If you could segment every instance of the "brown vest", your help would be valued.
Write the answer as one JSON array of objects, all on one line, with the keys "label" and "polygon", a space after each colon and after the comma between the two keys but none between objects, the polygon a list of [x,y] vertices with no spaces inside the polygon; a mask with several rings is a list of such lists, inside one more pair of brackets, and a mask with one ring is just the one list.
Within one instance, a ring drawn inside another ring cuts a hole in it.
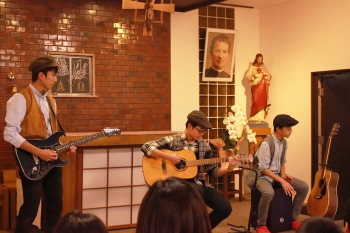
[{"label": "brown vest", "polygon": [[[29,86],[20,92],[26,100],[26,113],[22,123],[21,124],[21,130],[20,135],[27,139],[43,139],[47,138],[47,132],[46,128],[47,128],[44,115],[41,110],[38,104],[33,92]],[[57,132],[58,128],[57,125],[57,121],[50,108],[50,120],[52,132]],[[51,95],[49,97],[50,101],[55,110],[55,102]]]}]

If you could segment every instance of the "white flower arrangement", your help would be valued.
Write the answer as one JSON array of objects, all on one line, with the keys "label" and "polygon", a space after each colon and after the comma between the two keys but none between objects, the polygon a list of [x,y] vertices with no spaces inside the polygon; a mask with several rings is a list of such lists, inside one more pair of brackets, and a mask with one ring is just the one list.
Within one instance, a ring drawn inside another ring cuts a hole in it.
[{"label": "white flower arrangement", "polygon": [[245,136],[250,143],[257,143],[256,138],[256,133],[251,130],[248,125],[248,121],[245,115],[240,106],[236,105],[231,106],[231,108],[232,112],[228,112],[226,117],[224,119],[222,123],[226,125],[226,129],[224,133],[223,139],[226,145],[222,148],[225,149],[234,149],[238,150],[239,148],[239,142],[244,138],[238,135],[240,129],[246,133],[242,134]]}]

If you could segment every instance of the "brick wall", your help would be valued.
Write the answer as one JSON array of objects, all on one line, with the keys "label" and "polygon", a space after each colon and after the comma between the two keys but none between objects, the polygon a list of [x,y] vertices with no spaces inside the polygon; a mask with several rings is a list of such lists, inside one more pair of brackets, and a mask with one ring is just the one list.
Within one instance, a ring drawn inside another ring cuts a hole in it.
[{"label": "brick wall", "polygon": [[[64,98],[56,98],[58,106],[58,117],[66,132],[95,132],[100,131],[105,127],[118,127],[124,131],[170,130],[171,111],[170,104],[170,17],[168,13],[164,13],[164,24],[153,23],[153,37],[142,36],[143,22],[133,23],[134,10],[121,10],[121,0],[6,0],[0,2],[0,89],[1,93],[0,102],[0,168],[13,168],[15,163],[12,153],[11,145],[3,140],[3,130],[5,125],[6,103],[11,96],[11,83],[7,78],[8,72],[14,72],[16,76],[16,83],[19,91],[27,86],[31,81],[31,74],[28,70],[29,63],[37,57],[53,52],[87,53],[95,55],[95,77],[97,98],[84,98],[80,97]],[[144,10],[137,10],[140,19],[144,18]],[[159,13],[155,11],[155,20],[159,18]]]}]

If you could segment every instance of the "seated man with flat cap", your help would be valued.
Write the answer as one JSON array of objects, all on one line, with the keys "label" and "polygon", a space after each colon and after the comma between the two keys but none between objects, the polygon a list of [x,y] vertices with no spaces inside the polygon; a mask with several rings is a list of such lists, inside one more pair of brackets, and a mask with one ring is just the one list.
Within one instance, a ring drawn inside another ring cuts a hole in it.
[{"label": "seated man with flat cap", "polygon": [[[157,140],[148,142],[143,145],[141,149],[145,155],[169,160],[171,163],[175,164],[179,163],[181,158],[180,156],[181,150],[187,149],[193,151],[197,159],[199,160],[212,158],[212,153],[210,145],[206,140],[202,139],[202,135],[206,133],[207,130],[212,128],[211,124],[204,113],[200,111],[194,110],[187,117],[186,128],[184,132],[170,136],[163,137]],[[211,187],[209,187],[204,178],[202,171],[203,166],[208,175],[216,178],[225,174],[233,170],[236,164],[236,160],[233,156],[228,163],[222,163],[220,168],[213,164],[205,164],[201,166],[198,166],[198,173],[194,178],[186,180],[197,189],[202,196],[206,205],[210,207],[212,211],[209,216],[211,227],[214,228],[223,220],[229,216],[232,210],[231,206],[228,200],[221,195],[218,191]],[[179,153],[166,153],[160,149],[165,149],[173,151],[179,151]],[[220,144],[219,140],[216,144]]]},{"label": "seated man with flat cap", "polygon": [[293,220],[292,223],[292,229],[297,230],[300,226],[298,219],[302,206],[308,192],[309,187],[305,182],[286,174],[286,153],[288,146],[286,138],[289,138],[292,132],[292,127],[298,124],[297,120],[288,115],[282,114],[276,116],[273,121],[274,129],[274,133],[264,139],[258,148],[255,156],[257,156],[259,160],[259,170],[263,173],[258,179],[256,188],[261,194],[258,210],[258,216],[256,232],[259,233],[268,233],[270,232],[266,225],[266,219],[267,221],[269,207],[274,195],[273,185],[278,184],[282,187],[287,195],[295,195],[293,202],[292,215]]}]

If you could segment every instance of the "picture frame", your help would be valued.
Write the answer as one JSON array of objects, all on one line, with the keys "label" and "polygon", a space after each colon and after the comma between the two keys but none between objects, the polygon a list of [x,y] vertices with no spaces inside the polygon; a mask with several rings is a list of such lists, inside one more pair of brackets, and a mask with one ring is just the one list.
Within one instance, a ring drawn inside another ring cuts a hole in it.
[{"label": "picture frame", "polygon": [[60,65],[57,75],[57,81],[51,90],[53,97],[97,97],[95,94],[95,59],[94,54],[78,53],[65,53],[53,52],[48,54],[54,57],[57,64]]},{"label": "picture frame", "polygon": [[[232,82],[233,78],[234,65],[235,59],[235,52],[236,32],[235,30],[208,28],[207,27],[206,34],[205,45],[203,66],[202,77],[202,82]],[[217,52],[216,54],[210,50],[210,48],[214,38],[215,40],[214,49],[216,45]],[[226,43],[228,39],[229,44]],[[225,53],[227,55],[225,58]]]}]

